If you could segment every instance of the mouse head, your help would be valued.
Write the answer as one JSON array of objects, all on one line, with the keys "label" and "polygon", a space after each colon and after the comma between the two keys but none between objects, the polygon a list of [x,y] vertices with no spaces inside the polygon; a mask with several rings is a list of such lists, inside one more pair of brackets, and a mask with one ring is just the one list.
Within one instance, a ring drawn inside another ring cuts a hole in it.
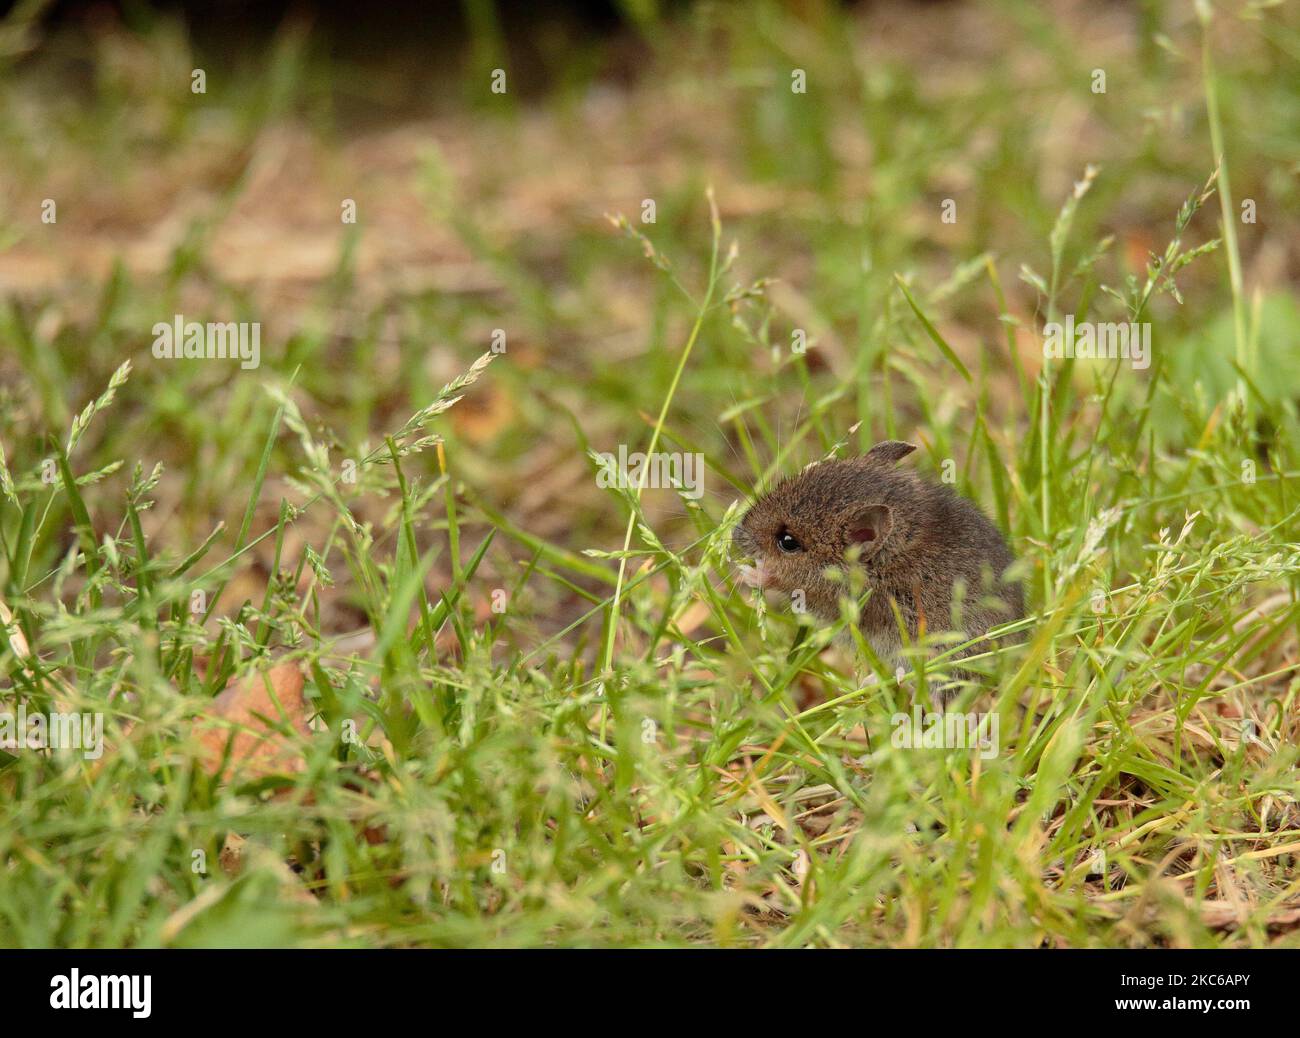
[{"label": "mouse head", "polygon": [[915,450],[915,445],[897,441],[880,442],[861,458],[822,461],[783,481],[757,500],[736,528],[732,539],[740,552],[755,559],[755,566],[742,569],[742,577],[752,586],[767,587],[789,594],[802,590],[812,611],[831,617],[838,616],[838,599],[844,585],[825,578],[826,569],[842,567],[851,552],[870,574],[873,560],[878,563],[891,554],[907,524],[907,503],[918,483],[913,474],[894,470],[895,463]]}]

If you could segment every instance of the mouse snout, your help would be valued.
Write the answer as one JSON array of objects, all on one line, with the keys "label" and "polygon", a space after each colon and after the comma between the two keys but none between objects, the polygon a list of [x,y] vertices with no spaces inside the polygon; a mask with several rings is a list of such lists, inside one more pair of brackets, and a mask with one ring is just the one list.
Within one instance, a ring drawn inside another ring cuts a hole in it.
[{"label": "mouse snout", "polygon": [[749,587],[761,589],[769,583],[770,575],[765,566],[765,560],[759,557],[757,541],[752,533],[741,523],[734,528],[732,538],[734,548],[739,555],[756,559],[754,565],[743,564],[738,566],[737,573],[740,581]]},{"label": "mouse snout", "polygon": [[750,588],[763,589],[770,583],[770,576],[763,561],[759,560],[756,565],[742,565],[738,567],[738,574],[741,581]]}]

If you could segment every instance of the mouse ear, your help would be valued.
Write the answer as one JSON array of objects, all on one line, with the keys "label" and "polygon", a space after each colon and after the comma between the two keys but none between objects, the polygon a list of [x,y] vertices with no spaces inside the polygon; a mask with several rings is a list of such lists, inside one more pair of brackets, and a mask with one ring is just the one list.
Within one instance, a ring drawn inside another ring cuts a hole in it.
[{"label": "mouse ear", "polygon": [[888,463],[895,463],[908,455],[917,449],[916,445],[901,441],[892,440],[882,442],[872,447],[864,457]]},{"label": "mouse ear", "polygon": [[892,528],[892,511],[888,506],[881,504],[867,504],[858,506],[848,517],[847,528],[848,546],[861,545],[860,558],[864,559],[875,553],[888,536]]}]

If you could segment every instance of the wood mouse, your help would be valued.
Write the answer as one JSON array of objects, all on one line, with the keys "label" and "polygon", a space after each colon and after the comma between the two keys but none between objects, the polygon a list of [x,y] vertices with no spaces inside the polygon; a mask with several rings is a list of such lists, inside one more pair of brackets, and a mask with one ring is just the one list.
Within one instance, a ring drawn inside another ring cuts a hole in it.
[{"label": "wood mouse", "polygon": [[[757,499],[734,530],[733,544],[756,564],[741,567],[741,576],[749,586],[778,590],[799,602],[796,592],[802,591],[807,610],[829,622],[840,617],[839,598],[847,593],[848,583],[827,578],[827,569],[844,574],[847,553],[855,546],[868,595],[857,626],[882,661],[893,669],[903,663],[895,604],[911,640],[921,631],[956,631],[976,639],[993,626],[1023,617],[1023,592],[1020,583],[1003,578],[1014,559],[1003,536],[978,507],[946,486],[926,481],[895,464],[916,449],[914,444],[888,440],[873,447],[861,458],[824,460],[783,481]],[[967,648],[963,655],[988,651],[988,642]]]}]

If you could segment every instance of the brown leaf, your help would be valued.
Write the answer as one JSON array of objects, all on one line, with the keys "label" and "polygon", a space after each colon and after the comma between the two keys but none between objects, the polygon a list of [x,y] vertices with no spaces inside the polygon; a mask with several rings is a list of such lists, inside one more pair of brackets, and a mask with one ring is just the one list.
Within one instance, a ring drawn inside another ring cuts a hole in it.
[{"label": "brown leaf", "polygon": [[241,682],[233,682],[214,699],[210,718],[200,718],[196,734],[203,751],[201,761],[204,768],[213,775],[219,774],[230,742],[227,771],[248,780],[275,774],[297,774],[305,768],[305,761],[296,740],[280,731],[286,727],[308,739],[311,734],[307,719],[311,711],[303,695],[304,676],[296,663],[281,663],[264,672],[251,673]]},{"label": "brown leaf", "polygon": [[499,388],[489,384],[462,400],[453,412],[452,423],[457,433],[473,443],[482,443],[490,440],[509,424],[516,414],[517,409],[507,394]]}]

